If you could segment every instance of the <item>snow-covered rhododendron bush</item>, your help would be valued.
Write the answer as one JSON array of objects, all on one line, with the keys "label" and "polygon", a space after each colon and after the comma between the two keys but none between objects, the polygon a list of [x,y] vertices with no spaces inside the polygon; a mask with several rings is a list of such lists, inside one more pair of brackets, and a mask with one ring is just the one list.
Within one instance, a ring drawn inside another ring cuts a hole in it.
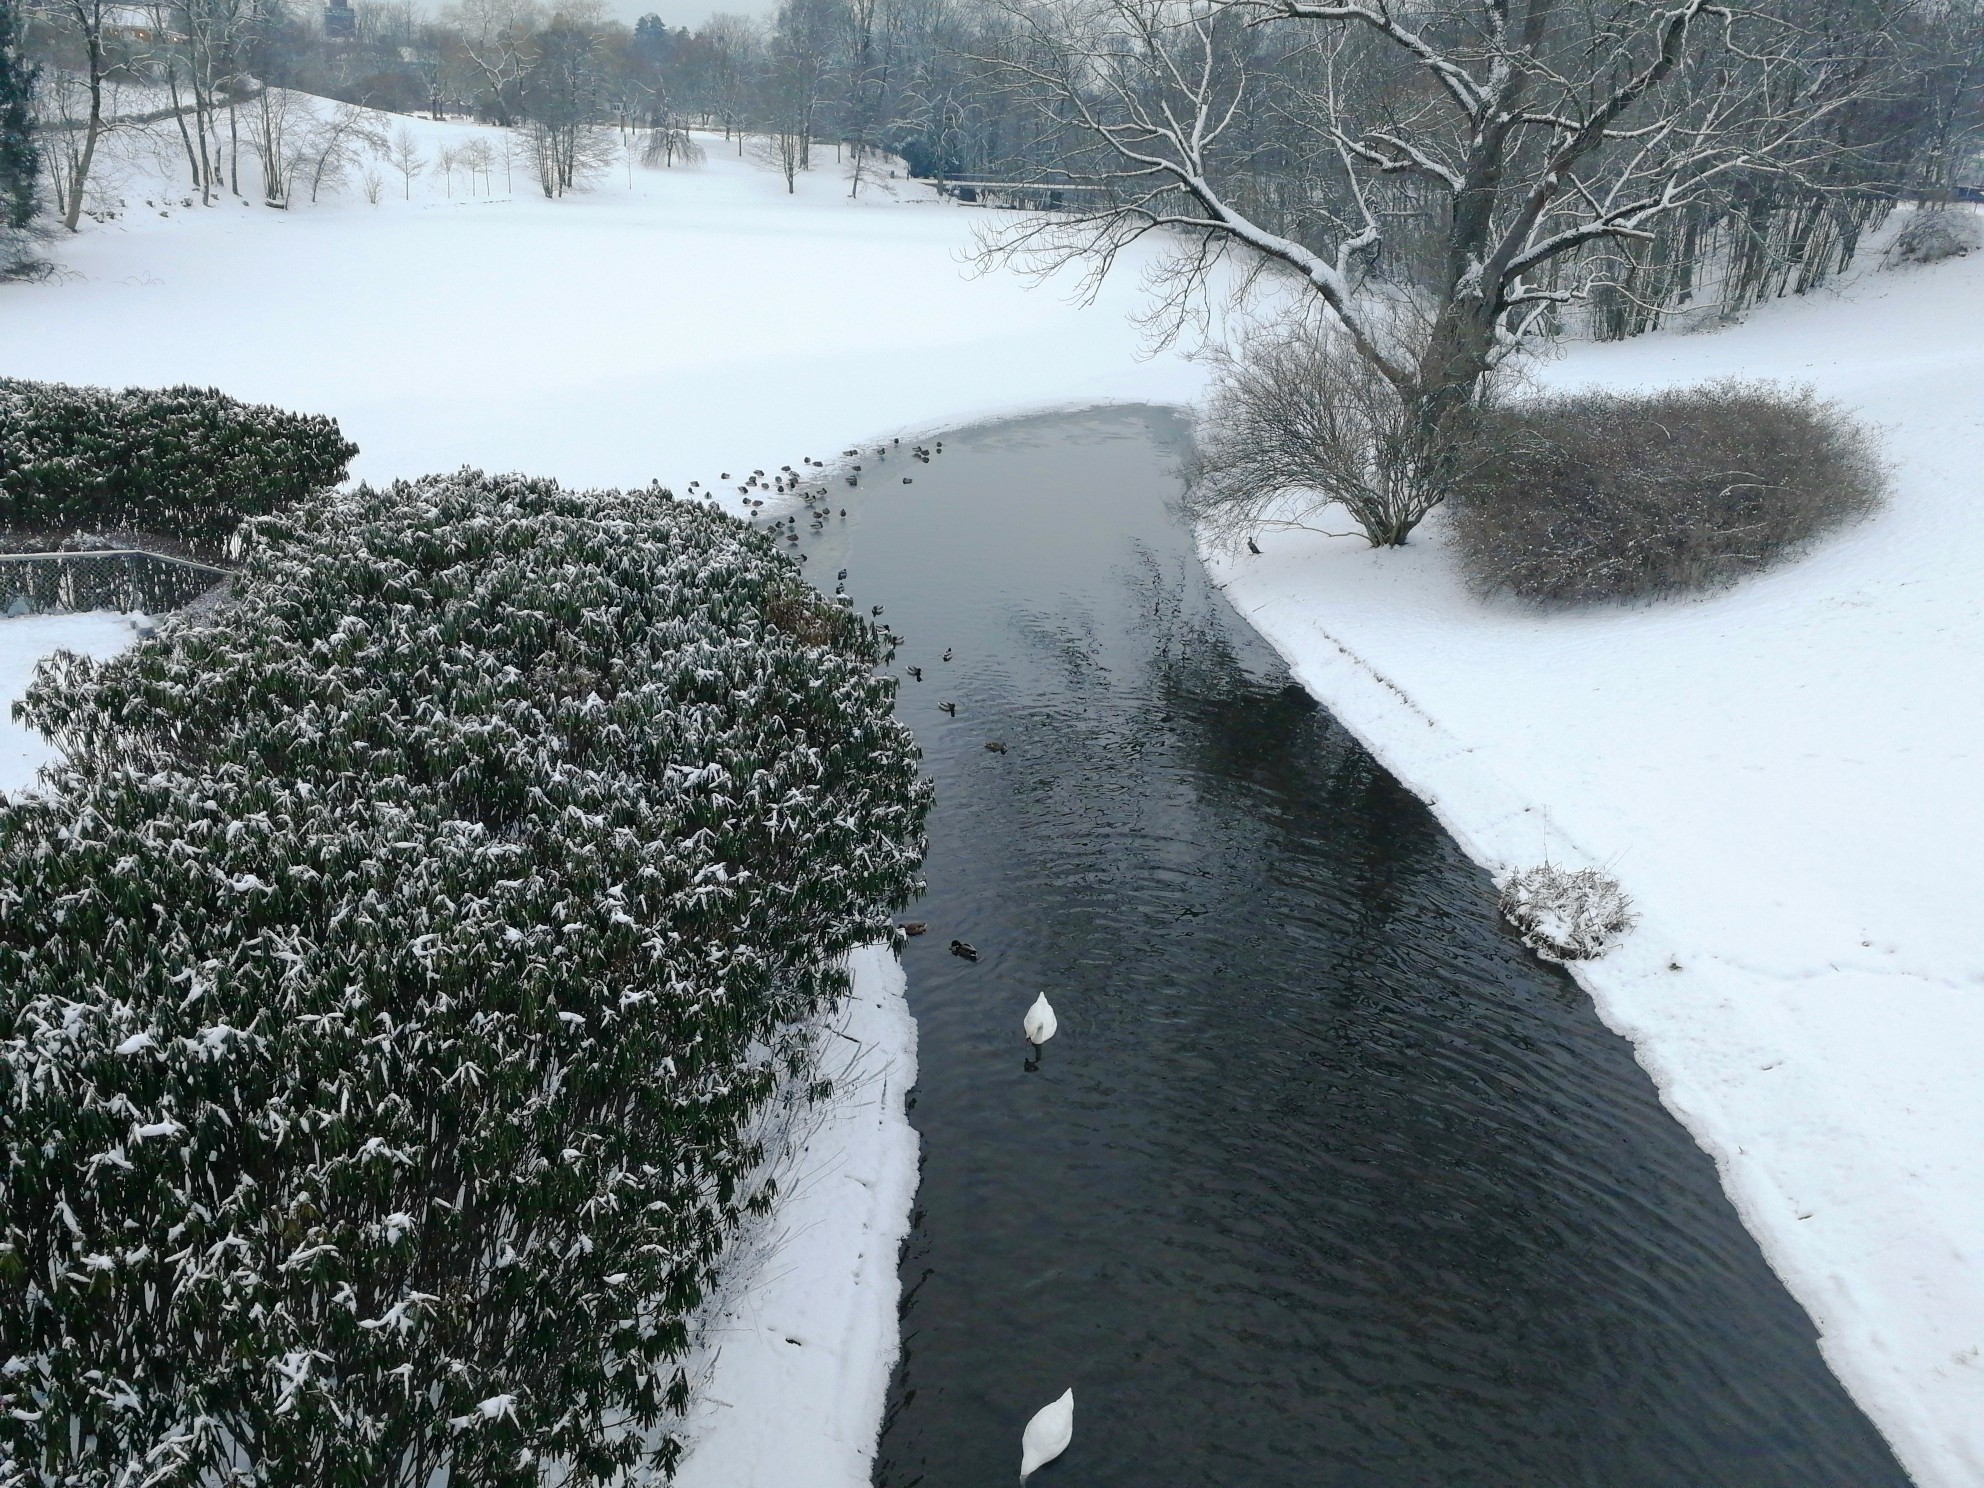
[{"label": "snow-covered rhododendron bush", "polygon": [[167,536],[197,549],[219,550],[244,517],[275,512],[312,491],[341,482],[357,450],[331,418],[242,403],[212,388],[108,389],[0,378],[0,525],[19,535],[59,533],[82,527]]},{"label": "snow-covered rhododendron bush", "polygon": [[739,1219],[771,1202],[753,1118],[802,1071],[802,1024],[846,991],[845,954],[892,933],[891,914],[916,888],[928,794],[870,623],[812,592],[762,533],[661,490],[574,493],[544,481],[468,473],[310,498],[245,527],[233,598],[209,617],[180,617],[111,661],[52,657],[29,690],[25,716],[62,751],[37,790],[0,811],[0,1482],[63,1485],[242,1481],[426,1488],[438,1470],[475,1485],[660,1481],[677,1454],[670,1416],[686,1402],[686,1321]]}]

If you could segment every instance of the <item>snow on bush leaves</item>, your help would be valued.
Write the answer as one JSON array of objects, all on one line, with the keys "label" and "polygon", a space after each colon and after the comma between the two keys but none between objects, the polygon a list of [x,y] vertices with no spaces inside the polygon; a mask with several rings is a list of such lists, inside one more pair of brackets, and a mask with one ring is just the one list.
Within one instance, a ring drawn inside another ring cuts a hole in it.
[{"label": "snow on bush leaves", "polygon": [[45,795],[0,809],[0,1129],[10,1160],[0,1184],[0,1482],[193,1483],[233,1456],[259,1482],[424,1488],[438,1464],[476,1485],[536,1484],[541,1463],[562,1460],[572,1482],[658,1481],[674,1458],[664,1419],[684,1399],[685,1320],[753,1187],[749,1119],[777,1083],[791,1025],[845,989],[837,958],[880,935],[915,887],[928,795],[868,623],[818,599],[762,535],[659,490],[598,493],[470,473],[313,500],[247,528],[235,602],[214,624],[180,623],[106,664],[64,654],[43,665],[25,709],[67,752]]},{"label": "snow on bush leaves", "polygon": [[0,526],[22,531],[48,531],[84,526],[163,533],[208,551],[219,551],[245,516],[269,513],[343,479],[357,447],[343,438],[334,419],[242,403],[213,389],[187,388],[110,390],[0,378]]}]

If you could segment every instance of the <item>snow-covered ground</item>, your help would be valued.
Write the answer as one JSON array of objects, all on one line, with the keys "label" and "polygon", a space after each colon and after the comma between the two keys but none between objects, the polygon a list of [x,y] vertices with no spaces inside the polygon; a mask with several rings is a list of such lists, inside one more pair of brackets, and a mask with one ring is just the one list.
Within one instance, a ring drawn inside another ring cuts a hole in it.
[{"label": "snow-covered ground", "polygon": [[1732,375],[1810,382],[1880,426],[1896,471],[1892,507],[1791,565],[1704,600],[1550,615],[1469,598],[1439,534],[1394,554],[1306,534],[1262,536],[1263,555],[1213,555],[1218,578],[1314,693],[1437,811],[1472,857],[1498,871],[1541,862],[1608,868],[1645,916],[1620,950],[1574,969],[1611,1025],[1630,1039],[1668,1105],[1719,1163],[1727,1189],[1776,1270],[1820,1325],[1826,1357],[1920,1482],[1944,1488],[1984,1485],[1984,914],[1984,353],[1984,258],[1932,268],[1862,275],[1842,293],[1769,306],[1735,329],[1578,348],[1540,370],[1546,385],[1650,386]]},{"label": "snow-covered ground", "polygon": [[[1898,468],[1893,508],[1795,564],[1709,600],[1549,618],[1466,598],[1437,536],[1395,555],[1276,534],[1264,556],[1215,559],[1230,592],[1315,690],[1490,866],[1597,862],[1621,877],[1645,918],[1625,947],[1578,973],[1705,1148],[1772,1262],[1822,1326],[1828,1358],[1924,1484],[1984,1485],[1984,956],[1975,912],[1984,803],[1974,756],[1984,715],[1979,643],[1984,516],[1976,471],[1984,430],[1984,259],[1865,279],[1850,295],[1771,307],[1733,331],[1582,349],[1543,370],[1545,381],[1647,385],[1727,373],[1812,380],[1883,425]],[[1113,400],[1188,401],[1203,384],[1200,369],[1173,355],[1139,361],[1134,264],[1090,307],[963,263],[981,214],[898,180],[848,203],[843,178],[826,164],[788,197],[781,178],[711,142],[705,167],[607,176],[589,194],[546,202],[522,175],[490,196],[429,170],[405,201],[390,170],[376,206],[359,193],[285,213],[234,201],[190,211],[127,165],[124,216],[54,247],[69,272],[50,283],[0,285],[0,374],[114,384],[189,381],[338,418],[362,448],[355,473],[375,480],[473,464],[595,484],[701,480],[832,454],[852,441],[1010,410]],[[690,1480],[747,1488],[863,1483],[893,1337],[894,1247],[914,1170],[898,1106],[905,1078],[880,1074],[793,1170],[816,1175],[733,1290],[694,1422]],[[871,1048],[906,1071],[912,1031],[897,992],[877,991]],[[430,154],[487,130],[409,121]],[[29,754],[0,735],[0,772]],[[854,1210],[827,1196],[864,1187]]]},{"label": "snow-covered ground", "polygon": [[800,1142],[781,1166],[779,1205],[764,1223],[737,1241],[728,1282],[705,1314],[698,1356],[689,1366],[698,1385],[682,1434],[689,1444],[675,1482],[678,1488],[849,1488],[869,1484],[886,1391],[899,1348],[897,1265],[916,1189],[918,1139],[906,1116],[905,1099],[915,1080],[915,1025],[904,998],[904,972],[889,947],[873,945],[849,958],[854,993],[826,1034],[819,1074],[834,1081],[835,1097],[809,1111]]},{"label": "snow-covered ground", "polygon": [[334,416],[361,449],[353,474],[377,481],[475,465],[594,485],[673,484],[834,455],[852,439],[995,412],[1124,398],[1163,401],[1192,396],[1199,372],[1175,357],[1139,360],[1137,276],[1126,271],[1090,309],[1071,304],[1072,282],[1034,290],[1010,274],[974,275],[964,261],[977,226],[1005,215],[959,206],[901,178],[865,185],[854,203],[829,147],[790,196],[780,175],[710,135],[703,167],[609,172],[585,193],[547,201],[521,165],[493,170],[494,196],[434,168],[440,152],[478,138],[500,146],[501,132],[468,124],[392,120],[418,137],[430,163],[403,200],[401,177],[382,163],[383,199],[368,205],[357,182],[336,198],[282,212],[226,196],[214,208],[185,207],[184,173],[165,183],[147,150],[115,168],[124,215],[47,248],[66,271],[52,283],[0,285],[0,374],[87,383],[215,385],[236,396]]}]

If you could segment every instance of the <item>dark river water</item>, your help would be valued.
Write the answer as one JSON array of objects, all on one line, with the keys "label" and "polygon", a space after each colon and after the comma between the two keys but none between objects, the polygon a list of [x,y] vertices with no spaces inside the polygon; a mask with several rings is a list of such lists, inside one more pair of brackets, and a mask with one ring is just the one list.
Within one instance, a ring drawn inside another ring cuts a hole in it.
[{"label": "dark river water", "polygon": [[[1557,1488],[1865,1488],[1906,1482],[1882,1441],[1822,1364],[1809,1320],[1773,1277],[1721,1193],[1711,1164],[1660,1106],[1649,1080],[1568,977],[1525,953],[1497,920],[1491,886],[1417,801],[1299,688],[1211,585],[1171,511],[1180,429],[1160,410],[1134,409],[1018,421],[952,433],[930,465],[865,451],[861,490],[833,489],[850,513],[804,547],[816,581],[849,567],[848,591],[903,633],[901,716],[917,731],[937,786],[920,937],[905,956],[920,1039],[921,1192],[902,1268],[904,1345],[876,1473],[884,1488],[1010,1488],[1029,1414],[1071,1385],[1077,1397],[1073,1447],[1035,1479],[1040,1488]],[[1021,1016],[1044,989],[1061,1027],[1033,1068]],[[947,954],[954,936],[978,947],[976,964]]]}]

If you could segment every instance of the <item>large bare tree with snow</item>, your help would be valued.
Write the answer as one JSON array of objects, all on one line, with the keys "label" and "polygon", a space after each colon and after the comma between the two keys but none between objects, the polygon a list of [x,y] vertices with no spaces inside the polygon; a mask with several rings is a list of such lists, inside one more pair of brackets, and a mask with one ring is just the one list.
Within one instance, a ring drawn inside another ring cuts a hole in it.
[{"label": "large bare tree with snow", "polygon": [[[1813,176],[1842,149],[1827,122],[1861,94],[1884,31],[1883,0],[1818,0],[1773,11],[1693,0],[1010,0],[1011,42],[986,61],[1065,133],[1070,145],[1053,171],[1079,209],[1024,221],[986,239],[987,256],[1048,271],[1080,261],[1095,283],[1128,246],[1156,235],[1169,242],[1162,311],[1182,315],[1224,258],[1289,281],[1396,391],[1428,439],[1450,425],[1497,362],[1602,273],[1595,245],[1635,243],[1732,173]],[[1410,294],[1362,292],[1380,262],[1417,252]],[[1823,24],[1850,6],[1855,25]]]}]

